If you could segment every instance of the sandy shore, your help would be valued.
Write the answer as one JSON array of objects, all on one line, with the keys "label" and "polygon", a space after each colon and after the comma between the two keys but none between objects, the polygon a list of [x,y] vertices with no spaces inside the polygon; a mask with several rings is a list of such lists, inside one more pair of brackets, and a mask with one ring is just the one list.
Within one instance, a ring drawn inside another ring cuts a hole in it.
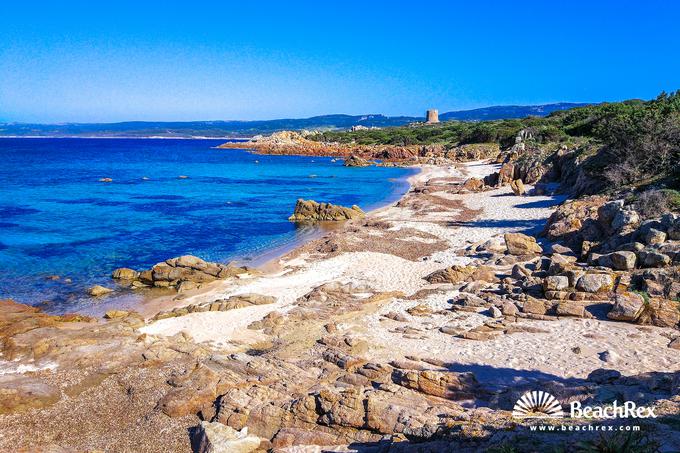
[{"label": "sandy shore", "polygon": [[[401,202],[371,213],[367,223],[389,223],[389,228],[354,228],[350,225],[332,236],[341,238],[349,250],[329,256],[315,251],[328,237],[316,240],[274,261],[278,272],[253,279],[235,282],[221,282],[207,292],[184,299],[182,305],[200,303],[244,293],[257,293],[276,297],[277,303],[220,312],[196,313],[154,322],[141,329],[148,334],[170,336],[184,331],[196,340],[234,351],[242,349],[243,345],[264,339],[262,334],[246,327],[274,311],[284,313],[296,307],[296,301],[316,287],[329,282],[351,283],[369,288],[373,292],[399,292],[405,297],[392,300],[375,312],[343,325],[343,329],[361,337],[373,345],[372,357],[387,360],[410,356],[425,356],[457,364],[458,369],[475,371],[480,379],[502,382],[521,376],[528,379],[550,376],[561,378],[583,377],[603,365],[600,356],[606,350],[620,358],[613,366],[627,373],[680,369],[673,351],[665,347],[667,340],[662,329],[652,330],[613,322],[585,319],[561,319],[557,321],[526,321],[546,333],[520,333],[481,343],[452,337],[438,331],[444,325],[471,328],[483,323],[489,317],[478,313],[461,314],[454,319],[435,312],[445,309],[456,292],[444,289],[427,297],[404,301],[419,291],[436,290],[438,285],[430,285],[422,277],[451,264],[468,264],[470,258],[460,256],[459,251],[470,244],[481,242],[508,231],[538,231],[563,197],[543,196],[523,197],[513,195],[508,187],[479,193],[453,194],[435,188],[460,182],[471,176],[481,177],[496,170],[498,166],[481,162],[472,162],[451,167],[426,167],[409,181],[414,186],[432,185],[433,191],[426,196],[435,199],[437,208],[418,206],[418,197],[411,196],[413,203]],[[374,251],[378,243],[395,241],[433,253],[410,256]],[[409,319],[409,327],[419,333],[411,338],[404,338],[401,322],[388,319],[383,315],[397,312]],[[410,316],[406,310],[417,305],[427,305],[435,314],[428,317]],[[630,349],[630,338],[645,338],[636,351]],[[578,356],[569,351],[578,346],[582,350]]]}]

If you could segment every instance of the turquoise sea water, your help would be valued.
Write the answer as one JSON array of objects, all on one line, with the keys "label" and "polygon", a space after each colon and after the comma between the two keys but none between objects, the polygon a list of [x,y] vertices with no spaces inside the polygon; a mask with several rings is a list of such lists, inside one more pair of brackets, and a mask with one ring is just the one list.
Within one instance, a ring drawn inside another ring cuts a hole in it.
[{"label": "turquoise sea water", "polygon": [[[147,268],[160,261],[184,254],[193,254],[208,260],[226,262],[235,258],[246,262],[271,250],[307,238],[312,232],[287,221],[298,197],[347,205],[357,204],[367,210],[391,203],[408,189],[406,179],[414,170],[382,167],[350,168],[324,157],[275,156],[255,155],[244,150],[214,149],[225,140],[111,139],[0,139],[0,297],[33,304],[49,301],[45,308],[52,312],[86,310],[93,302],[83,294],[85,289],[95,283],[111,286],[110,273],[116,267]],[[102,178],[112,178],[112,182],[98,182]],[[59,275],[59,280],[49,279],[50,275]]]}]

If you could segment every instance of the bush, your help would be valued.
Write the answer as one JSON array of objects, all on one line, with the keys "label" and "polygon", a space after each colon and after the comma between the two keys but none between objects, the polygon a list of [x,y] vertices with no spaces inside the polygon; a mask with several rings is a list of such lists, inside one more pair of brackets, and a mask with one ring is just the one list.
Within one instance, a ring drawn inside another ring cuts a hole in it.
[{"label": "bush", "polygon": [[657,217],[669,211],[668,196],[663,191],[651,189],[641,193],[633,203],[635,209],[644,220]]}]

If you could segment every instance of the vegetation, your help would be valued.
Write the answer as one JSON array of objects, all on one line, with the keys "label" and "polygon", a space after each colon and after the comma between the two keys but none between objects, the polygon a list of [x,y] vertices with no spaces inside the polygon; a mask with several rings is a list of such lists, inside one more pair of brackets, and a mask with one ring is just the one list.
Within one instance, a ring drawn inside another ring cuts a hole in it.
[{"label": "vegetation", "polygon": [[[591,169],[607,179],[610,187],[622,187],[628,185],[639,187],[655,186],[680,189],[680,90],[670,94],[662,93],[655,99],[650,101],[634,100],[616,103],[606,103],[553,112],[548,117],[530,117],[519,119],[473,122],[452,121],[433,125],[415,124],[407,126],[346,132],[326,132],[316,135],[316,140],[365,145],[423,145],[438,144],[450,147],[473,143],[496,142],[503,148],[510,147],[521,130],[529,132],[529,141],[539,148],[546,144],[588,144],[584,148],[595,151],[588,161]],[[669,200],[673,204],[680,204],[679,192],[673,192]]]}]

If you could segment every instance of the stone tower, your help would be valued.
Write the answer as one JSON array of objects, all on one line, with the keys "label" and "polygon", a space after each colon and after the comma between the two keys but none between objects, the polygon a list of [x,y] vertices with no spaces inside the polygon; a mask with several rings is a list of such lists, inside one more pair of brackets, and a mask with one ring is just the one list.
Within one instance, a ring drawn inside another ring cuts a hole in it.
[{"label": "stone tower", "polygon": [[426,123],[430,124],[439,122],[438,114],[438,110],[436,109],[428,109],[426,115]]}]

